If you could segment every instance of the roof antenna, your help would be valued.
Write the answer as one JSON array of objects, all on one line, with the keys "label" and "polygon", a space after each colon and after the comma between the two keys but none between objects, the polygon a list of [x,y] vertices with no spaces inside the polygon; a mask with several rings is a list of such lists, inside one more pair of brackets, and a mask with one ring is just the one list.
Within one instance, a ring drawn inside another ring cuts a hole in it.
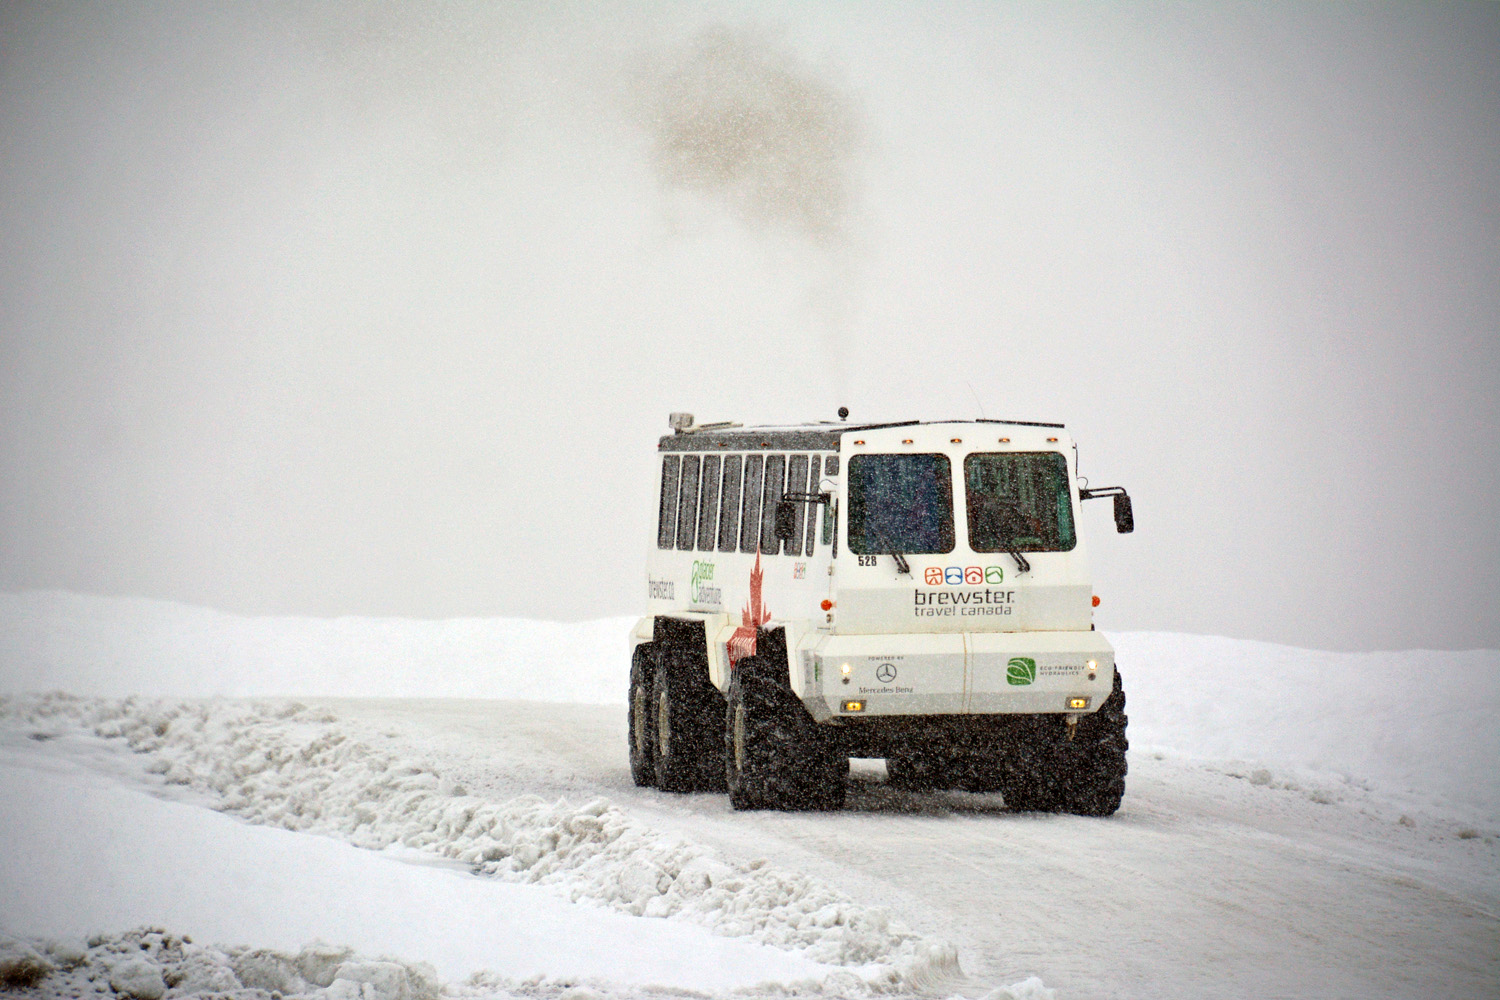
[{"label": "roof antenna", "polygon": [[838,415],[841,420],[846,420],[849,414],[849,409],[845,406],[840,406],[838,409]]},{"label": "roof antenna", "polygon": [[981,419],[986,419],[981,402],[971,383],[965,382],[975,400],[976,406],[979,410]]}]

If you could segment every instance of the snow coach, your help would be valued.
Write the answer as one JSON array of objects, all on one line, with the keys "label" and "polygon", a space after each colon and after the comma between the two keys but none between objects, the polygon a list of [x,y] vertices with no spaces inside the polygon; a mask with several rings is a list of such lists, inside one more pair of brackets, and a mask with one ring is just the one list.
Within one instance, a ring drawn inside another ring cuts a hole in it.
[{"label": "snow coach", "polygon": [[1105,816],[1119,809],[1127,767],[1125,697],[1111,646],[1092,626],[1094,598],[1076,518],[1080,501],[1112,496],[1117,531],[1133,531],[1131,499],[1122,487],[1091,488],[1077,475],[1076,450],[1061,424],[993,420],[850,424],[842,408],[839,423],[749,427],[732,423],[696,424],[690,414],[673,414],[658,447],[660,497],[655,541],[647,561],[647,612],[630,635],[629,752],[634,782],[674,792],[727,790],[735,809],[835,809],[843,806],[849,757],[885,758],[890,783],[904,788],[1000,792],[1010,808]]}]

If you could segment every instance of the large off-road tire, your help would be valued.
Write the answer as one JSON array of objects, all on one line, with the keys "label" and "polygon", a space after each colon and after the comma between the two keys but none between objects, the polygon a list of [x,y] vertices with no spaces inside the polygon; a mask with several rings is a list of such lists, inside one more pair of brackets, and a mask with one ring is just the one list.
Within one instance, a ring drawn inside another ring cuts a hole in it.
[{"label": "large off-road tire", "polygon": [[655,738],[654,770],[657,787],[670,792],[723,791],[726,785],[721,736],[725,700],[708,682],[686,650],[668,644],[658,651],[653,693]]},{"label": "large off-road tire", "polygon": [[1117,811],[1123,798],[1127,768],[1127,749],[1125,699],[1120,673],[1116,669],[1112,693],[1095,713],[1081,717],[1070,740],[1063,716],[1041,716],[1033,733],[1021,742],[1015,755],[1004,768],[1002,792],[1008,806],[1019,810],[1065,812],[1088,816],[1108,816]]},{"label": "large off-road tire", "polygon": [[849,760],[830,746],[807,711],[776,673],[785,674],[785,667],[759,657],[748,657],[737,664],[731,681],[724,722],[725,772],[731,803],[735,809],[834,810],[843,808]]},{"label": "large off-road tire", "polygon": [[630,769],[635,786],[650,787],[656,784],[655,759],[655,707],[654,688],[656,668],[654,644],[644,643],[634,649],[631,663],[628,720]]}]

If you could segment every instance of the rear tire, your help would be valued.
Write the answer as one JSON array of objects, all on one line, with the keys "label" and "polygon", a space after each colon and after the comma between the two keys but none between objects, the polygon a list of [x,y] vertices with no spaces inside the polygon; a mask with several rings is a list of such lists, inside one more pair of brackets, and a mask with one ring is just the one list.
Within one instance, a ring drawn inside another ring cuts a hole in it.
[{"label": "rear tire", "polygon": [[652,710],[655,733],[654,770],[657,786],[665,791],[683,793],[724,790],[724,769],[719,735],[723,711],[723,698],[708,683],[706,678],[695,677],[680,648],[668,645],[657,656]]},{"label": "rear tire", "polygon": [[634,650],[631,667],[628,716],[630,769],[635,786],[652,787],[656,784],[655,757],[656,752],[654,683],[656,670],[653,644],[643,643]]},{"label": "rear tire", "polygon": [[841,810],[845,799],[848,759],[832,748],[802,704],[776,675],[776,665],[759,657],[748,657],[735,666],[725,713],[725,773],[731,803],[734,809]]}]

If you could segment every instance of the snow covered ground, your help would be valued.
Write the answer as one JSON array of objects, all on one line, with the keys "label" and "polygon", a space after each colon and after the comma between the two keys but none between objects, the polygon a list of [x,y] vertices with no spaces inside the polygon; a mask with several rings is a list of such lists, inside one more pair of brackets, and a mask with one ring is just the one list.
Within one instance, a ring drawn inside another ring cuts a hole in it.
[{"label": "snow covered ground", "polygon": [[855,762],[848,809],[837,815],[734,814],[720,795],[674,796],[632,787],[624,755],[624,620],[568,625],[532,622],[249,619],[159,602],[34,593],[0,595],[0,908],[0,979],[20,984],[52,968],[31,990],[42,995],[182,995],[245,987],[350,1000],[410,1000],[442,990],[473,996],[648,996],[747,991],[749,995],[906,993],[975,996],[1500,996],[1500,652],[1331,654],[1205,636],[1113,634],[1127,687],[1133,747],[1125,807],[1110,821],[1010,813],[999,796],[903,793],[885,786],[878,762]]}]

